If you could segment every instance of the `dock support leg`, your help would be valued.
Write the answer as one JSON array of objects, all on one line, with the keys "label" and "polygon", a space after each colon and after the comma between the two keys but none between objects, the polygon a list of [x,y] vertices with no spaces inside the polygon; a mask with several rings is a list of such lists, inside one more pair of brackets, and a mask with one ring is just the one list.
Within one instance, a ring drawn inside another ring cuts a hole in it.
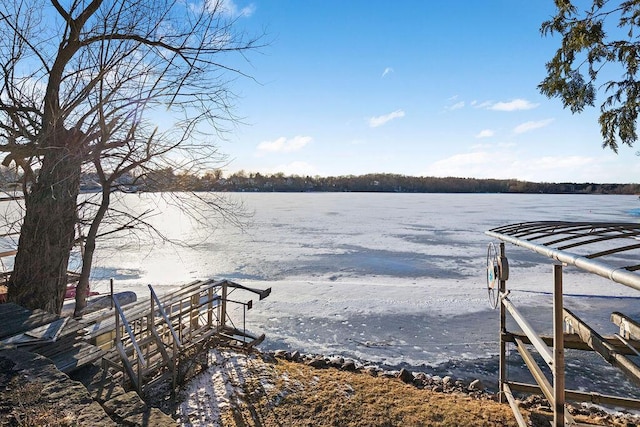
[{"label": "dock support leg", "polygon": [[563,288],[562,271],[562,265],[554,265],[554,314],[553,318],[554,340],[553,365],[553,373],[554,413],[554,427],[561,427],[565,425],[565,367],[564,344]]},{"label": "dock support leg", "polygon": [[[500,324],[499,345],[500,349],[499,358],[499,399],[500,403],[504,403],[506,400],[505,393],[506,371],[506,342],[504,339],[504,335],[506,332],[506,308],[502,302],[502,298],[499,298],[500,316]],[[499,295],[502,295],[506,290],[506,281],[500,279],[499,286]],[[504,242],[500,242],[500,257],[506,257],[505,250],[505,246]]]}]

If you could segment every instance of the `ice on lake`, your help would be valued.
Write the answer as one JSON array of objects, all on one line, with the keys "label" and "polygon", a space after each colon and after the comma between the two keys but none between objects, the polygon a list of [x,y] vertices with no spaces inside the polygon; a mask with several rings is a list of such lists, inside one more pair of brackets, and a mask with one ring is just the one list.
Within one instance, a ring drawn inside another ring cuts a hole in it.
[{"label": "ice on lake", "polygon": [[[518,222],[545,220],[638,222],[640,205],[636,196],[592,195],[307,193],[235,193],[227,196],[244,203],[253,216],[243,230],[221,223],[207,228],[194,222],[154,194],[124,194],[121,206],[133,210],[159,206],[161,213],[150,220],[170,238],[187,240],[188,246],[177,246],[143,235],[99,242],[93,278],[94,290],[107,292],[109,278],[114,278],[118,290],[133,290],[145,296],[148,283],[161,292],[192,280],[213,277],[230,279],[252,287],[273,288],[270,298],[255,303],[247,318],[250,331],[268,336],[261,349],[295,349],[302,352],[341,355],[394,367],[431,368],[458,376],[485,374],[486,381],[496,380],[497,364],[498,313],[489,307],[485,278],[487,244],[492,241],[484,232],[498,226]],[[639,292],[568,267],[564,278],[565,304],[603,334],[618,330],[608,321],[610,313],[617,310],[640,320]],[[511,274],[507,285],[511,298],[541,333],[551,331],[551,296],[553,281],[551,260],[507,244]],[[568,387],[581,388],[594,381],[605,382],[610,370],[589,368],[598,362],[581,355],[568,365]],[[517,357],[513,356],[513,370],[519,371]],[[638,391],[628,385],[630,394]]]}]

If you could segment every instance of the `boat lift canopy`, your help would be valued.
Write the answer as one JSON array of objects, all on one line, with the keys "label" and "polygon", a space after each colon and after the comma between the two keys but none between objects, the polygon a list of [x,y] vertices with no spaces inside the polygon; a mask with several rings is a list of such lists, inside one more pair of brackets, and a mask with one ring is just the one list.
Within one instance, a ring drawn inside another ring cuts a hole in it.
[{"label": "boat lift canopy", "polygon": [[[553,412],[553,427],[576,425],[572,415],[565,406],[566,399],[636,409],[640,409],[640,400],[626,396],[610,396],[599,393],[565,389],[565,348],[596,351],[609,363],[617,367],[631,379],[640,382],[640,365],[629,357],[640,354],[640,325],[636,320],[615,311],[611,316],[612,322],[620,327],[620,333],[613,336],[602,336],[574,313],[563,306],[563,265],[570,265],[640,291],[640,223],[538,221],[519,223],[497,227],[485,232],[488,236],[529,250],[559,262],[553,266],[553,337],[541,336],[517,309],[506,288],[506,283],[509,278],[509,265],[505,253],[505,244],[501,242],[498,254],[494,244],[490,242],[487,252],[487,287],[492,308],[500,308],[500,350],[499,371],[500,401],[508,400],[519,427],[527,426],[512,391],[541,394],[546,397]],[[514,343],[519,354],[535,380],[535,385],[509,380],[507,368],[507,343]],[[531,345],[551,372],[553,382],[548,378],[531,352]],[[507,331],[507,313],[522,331]]]},{"label": "boat lift canopy", "polygon": [[640,291],[640,230],[640,224],[633,223],[537,221],[519,223],[497,227],[485,232],[489,236],[533,251],[565,264],[570,265]]}]

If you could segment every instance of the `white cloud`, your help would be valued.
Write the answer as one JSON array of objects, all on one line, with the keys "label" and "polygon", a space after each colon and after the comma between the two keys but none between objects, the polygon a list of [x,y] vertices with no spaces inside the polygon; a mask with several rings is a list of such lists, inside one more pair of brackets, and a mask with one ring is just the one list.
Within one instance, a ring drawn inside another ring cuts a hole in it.
[{"label": "white cloud", "polygon": [[428,176],[449,177],[471,177],[493,179],[515,179],[533,181],[561,182],[565,181],[584,182],[594,179],[598,174],[599,163],[593,158],[584,156],[552,156],[523,158],[522,153],[506,149],[486,148],[478,151],[456,154],[432,163],[422,175]]},{"label": "white cloud", "polygon": [[491,101],[487,101],[479,102],[475,100],[471,102],[471,105],[472,107],[481,109],[490,108],[494,103]]},{"label": "white cloud", "polygon": [[288,140],[286,137],[281,137],[273,141],[264,141],[258,144],[257,149],[259,154],[270,153],[288,153],[298,151],[308,144],[312,141],[312,137],[306,136],[296,136]]},{"label": "white cloud", "polygon": [[547,119],[545,120],[535,121],[531,121],[525,122],[519,125],[514,128],[514,133],[519,134],[531,131],[537,129],[545,127],[552,123],[555,119]]},{"label": "white cloud", "polygon": [[445,110],[450,111],[456,110],[464,108],[466,104],[464,100],[458,101],[459,97],[458,95],[453,95],[446,100],[449,105],[445,106]]},{"label": "white cloud", "polygon": [[395,71],[394,70],[394,69],[390,67],[386,67],[383,72],[381,77],[383,78],[387,75]]},{"label": "white cloud", "polygon": [[381,126],[392,120],[397,118],[401,118],[405,116],[405,112],[402,110],[397,110],[393,112],[386,115],[379,116],[375,117],[371,117],[369,120],[369,126],[373,128]]},{"label": "white cloud", "polygon": [[498,102],[487,107],[492,110],[499,111],[511,111],[528,110],[533,109],[539,106],[539,104],[532,103],[526,100],[522,99],[515,99],[508,102]]},{"label": "white cloud", "polygon": [[548,171],[561,169],[564,170],[576,170],[592,164],[595,162],[592,158],[580,156],[570,156],[566,157],[558,156],[547,156],[532,160],[532,167],[538,170],[546,170]]},{"label": "white cloud", "polygon": [[446,109],[451,111],[460,109],[464,108],[465,104],[465,102],[464,101],[460,101],[448,107],[446,107]]},{"label": "white cloud", "polygon": [[475,135],[476,138],[484,138],[491,137],[495,135],[495,133],[493,130],[489,129],[483,129],[485,130],[481,130],[478,134]]},{"label": "white cloud", "polygon": [[216,7],[224,14],[233,17],[239,17],[237,16],[247,17],[251,16],[255,11],[256,8],[254,4],[251,4],[242,8],[238,7],[234,0],[208,0],[209,5],[209,9],[215,9]]}]

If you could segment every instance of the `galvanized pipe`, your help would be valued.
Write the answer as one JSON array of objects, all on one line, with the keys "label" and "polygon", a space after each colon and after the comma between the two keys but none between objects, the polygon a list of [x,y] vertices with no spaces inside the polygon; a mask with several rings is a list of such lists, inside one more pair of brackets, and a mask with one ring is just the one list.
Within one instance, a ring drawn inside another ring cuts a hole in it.
[{"label": "galvanized pipe", "polygon": [[[510,301],[505,294],[501,295],[502,303],[529,339],[532,344],[550,368],[554,368],[554,358],[552,353],[547,346],[524,317],[519,313],[511,301]],[[519,341],[517,337],[515,341]]]},{"label": "galvanized pipe", "polygon": [[628,271],[623,268],[613,267],[603,263],[572,253],[558,250],[503,234],[490,231],[485,231],[486,235],[533,251],[537,253],[566,264],[575,266],[588,272],[593,273],[618,283],[640,291],[640,275]]}]

